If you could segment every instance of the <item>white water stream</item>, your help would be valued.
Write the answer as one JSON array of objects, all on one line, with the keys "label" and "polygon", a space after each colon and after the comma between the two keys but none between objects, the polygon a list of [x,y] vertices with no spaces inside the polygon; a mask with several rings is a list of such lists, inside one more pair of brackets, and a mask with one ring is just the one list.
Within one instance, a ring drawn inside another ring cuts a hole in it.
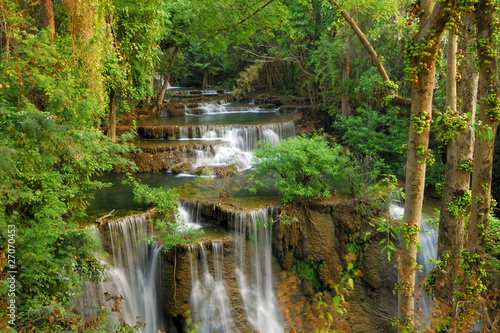
[{"label": "white water stream", "polygon": [[[434,268],[434,264],[430,263],[431,259],[435,260],[437,256],[437,247],[438,235],[437,230],[426,222],[425,217],[429,217],[433,214],[426,213],[422,213],[423,218],[420,226],[422,231],[419,234],[420,243],[421,249],[418,253],[417,258],[417,263],[422,266],[421,272],[417,271],[416,277],[416,281],[419,291],[417,292],[416,303],[416,309],[422,320],[430,323],[432,308],[432,299],[428,297],[426,293],[421,288],[421,284],[426,275]],[[389,204],[391,217],[397,220],[402,219],[404,214],[404,204],[393,196],[390,200]]]},{"label": "white water stream", "polygon": [[[264,208],[254,211],[233,213],[230,224],[234,229],[234,250],[232,259],[224,258],[223,243],[219,241],[213,241],[203,244],[198,244],[200,255],[198,256],[195,246],[191,247],[190,252],[191,275],[193,288],[191,292],[192,312],[195,321],[201,320],[202,324],[200,332],[234,333],[238,331],[232,318],[235,308],[243,308],[247,325],[262,333],[283,333],[284,321],[274,292],[271,261],[272,257],[271,248],[271,228],[266,227],[267,218],[273,213]],[[239,294],[239,299],[229,299],[225,279],[224,260],[230,260],[236,275]],[[191,208],[192,217],[200,213]],[[211,247],[211,254],[206,250],[207,246]],[[183,203],[183,207],[190,206],[188,202]],[[214,262],[211,268],[208,262]]]},{"label": "white water stream", "polygon": [[[108,278],[107,282],[95,283],[85,282],[82,291],[82,297],[77,301],[77,305],[87,319],[97,315],[101,307],[113,308],[114,300],[105,301],[105,292],[109,292],[115,295],[120,294],[124,297],[121,303],[122,312],[111,312],[110,319],[115,322],[122,318],[128,325],[133,325],[138,321],[146,324],[146,328],[141,328],[140,333],[156,333],[163,328],[162,320],[158,314],[161,313],[162,305],[159,297],[162,291],[161,280],[161,254],[162,248],[154,245],[148,245],[144,240],[147,236],[149,218],[146,214],[142,214],[113,221],[108,224],[110,233],[112,266],[108,271]],[[104,235],[98,230],[94,228],[94,234],[102,239]]]}]

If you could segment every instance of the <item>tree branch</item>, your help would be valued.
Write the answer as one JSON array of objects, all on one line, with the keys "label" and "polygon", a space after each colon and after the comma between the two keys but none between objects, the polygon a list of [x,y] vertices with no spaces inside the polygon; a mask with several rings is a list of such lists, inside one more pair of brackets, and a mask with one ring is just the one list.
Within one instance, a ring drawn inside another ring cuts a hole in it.
[{"label": "tree branch", "polygon": [[260,7],[255,10],[251,15],[247,16],[246,16],[238,22],[234,23],[222,28],[218,29],[214,34],[209,37],[203,42],[199,45],[203,45],[214,38],[219,34],[224,31],[235,28],[236,27],[242,24],[246,21],[254,16],[274,1],[275,0],[269,0],[264,4]]}]

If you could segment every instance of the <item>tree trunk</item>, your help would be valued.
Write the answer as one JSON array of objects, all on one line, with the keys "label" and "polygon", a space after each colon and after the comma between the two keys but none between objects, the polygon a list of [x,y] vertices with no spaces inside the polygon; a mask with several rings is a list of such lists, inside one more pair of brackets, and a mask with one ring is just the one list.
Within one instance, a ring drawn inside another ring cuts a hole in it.
[{"label": "tree trunk", "polygon": [[208,83],[208,70],[206,69],[205,68],[203,72],[202,89],[204,89],[204,90],[208,88],[209,84]]},{"label": "tree trunk", "polygon": [[170,77],[172,69],[174,65],[178,52],[180,48],[179,46],[175,46],[172,52],[172,54],[164,77],[164,81],[161,89],[159,93],[157,101],[157,105],[155,106],[154,111],[159,113],[161,110],[168,87]]},{"label": "tree trunk", "polygon": [[117,124],[116,115],[116,93],[114,89],[111,89],[109,97],[109,120],[108,133],[108,137],[114,142],[116,142],[116,128]]},{"label": "tree trunk", "polygon": [[[453,62],[448,63],[447,80],[452,85],[456,82],[458,87],[457,97],[460,102],[457,110],[460,118],[470,112],[471,116],[467,119],[468,125],[465,129],[458,128],[459,134],[447,143],[447,157],[440,214],[439,219],[438,258],[444,258],[443,254],[448,256],[447,265],[443,267],[437,266],[436,273],[433,316],[437,318],[442,318],[455,309],[453,292],[457,290],[457,285],[454,281],[456,276],[462,276],[460,264],[460,252],[463,248],[465,239],[465,220],[469,210],[459,215],[451,215],[448,205],[465,194],[470,188],[470,171],[459,167],[465,163],[472,161],[474,144],[474,132],[472,125],[475,119],[478,81],[479,76],[475,69],[475,65],[473,61],[476,57],[476,52],[470,53],[464,51],[475,45],[475,38],[474,34],[477,28],[477,22],[475,12],[463,17],[462,35],[458,47],[458,52],[451,44],[454,39],[450,38],[450,48],[448,54],[448,59],[453,59],[453,52],[457,55],[464,56],[460,63],[459,71],[464,75],[457,81],[453,68],[457,68]],[[453,90],[455,89],[451,86],[447,88],[447,103],[451,108],[457,101],[448,100],[452,93],[448,94],[448,89]],[[446,117],[454,117],[449,112]]]},{"label": "tree trunk", "polygon": [[[424,194],[427,155],[431,153],[428,149],[430,126],[432,115],[432,103],[435,75],[435,65],[437,53],[440,45],[442,35],[449,17],[444,10],[448,2],[439,2],[432,9],[432,0],[421,1],[421,7],[426,13],[421,19],[418,33],[414,36],[413,43],[420,46],[425,41],[433,40],[434,44],[429,45],[425,50],[426,54],[410,55],[411,67],[415,75],[412,90],[411,118],[406,169],[405,209],[403,218],[404,228],[402,243],[403,250],[400,257],[398,299],[399,312],[398,317],[400,325],[414,328],[415,324],[414,306],[415,302],[415,274],[417,266],[417,247]],[[429,35],[429,31],[435,31],[434,36]],[[453,4],[451,10],[455,9]],[[400,326],[400,331],[404,329]]]},{"label": "tree trunk", "polygon": [[55,23],[54,18],[53,5],[52,0],[42,0],[42,5],[44,20],[44,26],[49,30],[52,40],[55,36]]},{"label": "tree trunk", "polygon": [[478,33],[477,38],[480,55],[479,84],[479,104],[478,119],[482,124],[478,126],[475,145],[472,184],[471,211],[468,232],[468,241],[467,245],[468,251],[482,255],[485,253],[485,230],[487,230],[491,198],[491,187],[493,156],[495,136],[500,118],[499,84],[497,59],[496,52],[496,41],[493,37],[495,33],[489,23],[495,21],[495,4],[489,1],[480,1],[478,5]]},{"label": "tree trunk", "polygon": [[[346,83],[346,82],[349,78],[350,72],[349,63],[350,39],[351,38],[347,37],[346,49],[344,55],[343,67],[342,78],[344,82],[344,88]],[[341,106],[341,112],[343,117],[349,117],[350,115],[349,101],[349,97],[347,92],[346,92],[342,95]]]},{"label": "tree trunk", "polygon": [[[419,31],[414,37],[412,42],[416,45],[423,45],[424,40],[428,46],[424,49],[427,54],[409,55],[416,76],[412,89],[412,100],[396,96],[395,91],[382,63],[371,45],[359,28],[346,11],[340,6],[336,0],[327,0],[330,4],[340,10],[341,14],[348,23],[370,55],[379,72],[382,79],[387,85],[387,94],[393,96],[392,104],[407,105],[411,102],[411,120],[406,169],[406,190],[405,211],[403,219],[405,226],[413,225],[420,227],[424,191],[426,163],[427,158],[430,127],[432,116],[432,102],[435,74],[435,62],[442,35],[451,13],[455,10],[456,3],[452,1],[437,2],[434,8],[431,0],[421,0],[421,8],[425,10],[420,20]],[[402,240],[403,248],[400,257],[398,298],[400,331],[405,326],[413,328],[415,324],[414,317],[415,274],[417,250],[418,232],[412,233],[408,231],[404,235],[411,236],[408,249],[406,249],[406,238]],[[432,39],[434,44],[428,44]]]}]

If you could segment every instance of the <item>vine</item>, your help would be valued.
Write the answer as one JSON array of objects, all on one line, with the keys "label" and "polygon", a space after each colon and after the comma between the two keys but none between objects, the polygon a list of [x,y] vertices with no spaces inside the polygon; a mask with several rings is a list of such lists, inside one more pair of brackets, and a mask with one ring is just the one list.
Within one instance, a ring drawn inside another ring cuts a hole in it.
[{"label": "vine", "polygon": [[460,135],[460,130],[465,130],[467,127],[472,116],[471,112],[467,112],[466,114],[462,115],[458,111],[454,111],[448,106],[446,112],[438,116],[436,120],[437,124],[439,127],[439,131],[437,136],[438,140],[442,140],[445,145],[450,139],[455,143],[454,135]]},{"label": "vine", "polygon": [[453,201],[447,203],[447,208],[444,209],[449,212],[452,217],[457,218],[462,217],[460,216],[465,216],[470,206],[471,202],[471,190],[466,190],[463,195],[458,197],[454,197]]},{"label": "vine", "polygon": [[429,163],[427,164],[432,165],[435,163],[435,159],[430,149],[425,149],[425,147],[420,145],[418,146],[416,146],[416,150],[417,156],[419,156],[422,158],[416,163]]},{"label": "vine", "polygon": [[412,117],[412,126],[416,134],[421,134],[426,128],[430,126],[433,121],[431,115],[426,112],[427,111],[422,111],[420,116],[416,114],[415,113]]},{"label": "vine", "polygon": [[473,168],[473,162],[474,161],[470,160],[463,163],[459,166],[459,169],[464,171],[471,172],[472,174]]}]

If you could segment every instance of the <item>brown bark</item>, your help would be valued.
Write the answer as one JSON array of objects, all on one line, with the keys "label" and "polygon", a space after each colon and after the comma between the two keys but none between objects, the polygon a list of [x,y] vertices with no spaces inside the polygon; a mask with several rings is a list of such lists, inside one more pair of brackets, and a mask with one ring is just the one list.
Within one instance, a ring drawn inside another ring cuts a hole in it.
[{"label": "brown bark", "polygon": [[[350,73],[349,62],[349,45],[346,45],[346,49],[344,57],[343,68],[342,78],[344,82],[348,80],[349,78]],[[347,93],[342,94],[341,107],[342,116],[345,117],[349,117],[350,115],[349,101],[349,97]],[[349,38],[347,40],[349,43]]]},{"label": "brown bark", "polygon": [[[396,96],[397,104],[411,103],[411,120],[406,169],[406,190],[405,211],[403,220],[406,225],[410,223],[420,227],[425,181],[426,157],[417,152],[422,149],[427,154],[429,138],[430,126],[425,127],[422,131],[415,131],[413,117],[432,117],[433,111],[432,101],[435,75],[435,62],[442,35],[451,12],[455,9],[456,3],[450,0],[436,3],[434,7],[431,0],[422,0],[421,7],[425,12],[420,21],[419,31],[414,37],[414,43],[422,43],[424,38],[427,42],[431,39],[430,32],[434,32],[435,44],[426,50],[431,55],[424,55],[410,59],[417,67],[421,61],[432,68],[428,70],[421,70],[417,82],[413,84],[411,100]],[[416,244],[411,242],[408,250],[404,248],[400,257],[398,300],[399,310],[398,317],[400,324],[414,326],[414,312],[415,276],[417,249]],[[367,51],[375,64],[383,81],[390,82],[389,78],[381,61],[373,48],[362,32],[346,11],[340,6],[336,0],[328,0],[329,3],[341,11],[341,14],[348,23]],[[395,95],[394,90],[388,87],[387,95]],[[451,4],[450,12],[443,10]],[[418,238],[418,233],[414,236]]]},{"label": "brown bark", "polygon": [[114,89],[111,89],[109,99],[109,116],[108,137],[114,142],[116,142],[116,128],[117,124],[116,117],[116,93]]},{"label": "brown bark", "polygon": [[[471,111],[471,116],[468,121],[470,125],[466,128],[458,130],[459,134],[447,143],[447,157],[439,222],[438,252],[436,257],[440,258],[447,253],[449,257],[445,268],[436,267],[436,276],[433,313],[435,318],[440,318],[442,314],[446,315],[450,310],[455,309],[453,294],[457,286],[454,282],[455,276],[461,276],[460,259],[460,252],[463,248],[465,239],[465,222],[466,214],[453,217],[448,209],[448,204],[460,197],[470,189],[470,172],[459,167],[465,162],[472,161],[475,135],[471,125],[475,120],[478,82],[479,76],[475,69],[475,65],[473,61],[476,57],[476,52],[470,53],[465,51],[475,44],[475,39],[472,33],[476,31],[477,23],[475,14],[471,14],[463,18],[462,35],[457,47],[464,56],[460,63],[459,72],[463,73],[462,80],[456,81],[454,68],[456,68],[455,63],[449,63],[447,67],[451,71],[447,81],[452,80],[449,89],[453,89],[453,83],[457,82],[457,97],[460,102],[457,110],[461,116]],[[452,58],[453,52],[457,52],[456,48],[448,53],[448,59]],[[450,107],[457,103],[450,100]]]},{"label": "brown bark", "polygon": [[[414,39],[415,43],[421,43],[423,39],[430,40],[429,32],[435,30],[435,44],[427,49],[428,55],[422,55],[411,59],[413,66],[418,67],[421,62],[427,64],[432,69],[421,70],[418,75],[418,81],[413,83],[412,92],[411,120],[408,147],[408,151],[406,167],[406,177],[405,190],[406,194],[403,221],[406,227],[410,224],[420,227],[425,183],[426,159],[425,155],[428,151],[430,126],[421,127],[422,131],[415,129],[419,127],[413,118],[421,117],[431,120],[432,112],[432,103],[435,75],[435,66],[436,56],[449,14],[444,9],[450,1],[438,2],[432,10],[432,1],[422,1],[421,6],[425,13],[430,13],[429,16],[425,16],[420,20],[419,30]],[[398,300],[399,311],[398,316],[400,324],[414,327],[415,323],[414,313],[415,281],[417,247],[415,242],[410,242],[409,248],[404,247],[400,257]],[[411,237],[418,237],[418,232]],[[452,1],[452,11],[455,5]],[[406,238],[401,242],[406,244]],[[418,152],[423,151],[424,155]]]},{"label": "brown bark", "polygon": [[55,36],[55,23],[54,18],[53,5],[52,0],[42,0],[41,4],[42,4],[43,13],[44,19],[44,25],[50,32],[50,33],[52,40]]},{"label": "brown bark", "polygon": [[448,41],[447,63],[447,67],[446,96],[446,106],[452,111],[456,111],[457,99],[457,82],[456,78],[457,74],[457,67],[456,69],[457,61],[457,35],[452,31],[450,31]]},{"label": "brown bark", "polygon": [[490,24],[495,21],[495,4],[489,1],[480,1],[478,5],[478,28],[477,41],[485,41],[485,44],[479,43],[480,61],[479,74],[479,102],[478,119],[482,124],[478,126],[475,145],[472,184],[471,211],[468,232],[467,250],[484,256],[485,250],[485,231],[488,225],[489,212],[491,201],[491,187],[493,156],[495,137],[498,125],[498,117],[492,117],[485,112],[498,109],[500,103],[498,102],[500,86],[498,76],[497,56],[488,50],[496,50],[496,41],[493,37],[494,33]]},{"label": "brown bark", "polygon": [[175,63],[178,52],[180,48],[179,46],[175,46],[172,51],[171,57],[164,77],[164,82],[160,91],[159,96],[158,94],[157,104],[154,109],[154,111],[159,113],[161,110],[168,87],[170,77],[172,69]]}]

